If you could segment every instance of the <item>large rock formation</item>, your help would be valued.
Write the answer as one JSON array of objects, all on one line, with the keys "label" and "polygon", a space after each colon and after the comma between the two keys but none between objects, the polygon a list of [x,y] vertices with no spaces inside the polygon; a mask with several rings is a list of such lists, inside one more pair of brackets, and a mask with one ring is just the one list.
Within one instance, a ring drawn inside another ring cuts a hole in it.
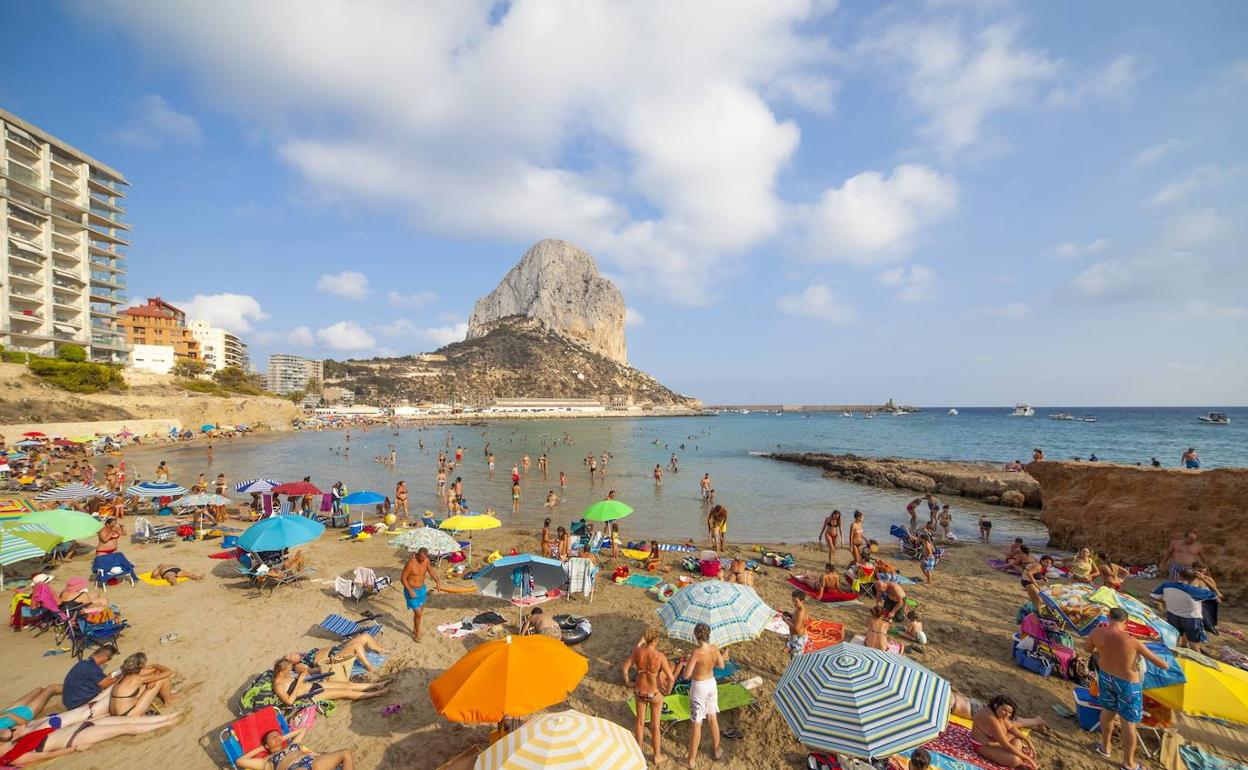
[{"label": "large rock formation", "polygon": [[593,256],[563,240],[546,239],[532,246],[509,272],[494,291],[477,301],[469,321],[467,340],[484,337],[503,319],[519,316],[535,319],[552,331],[622,365],[628,363],[624,331],[625,307],[621,293],[611,282],[600,275]]},{"label": "large rock formation", "polygon": [[1081,546],[1104,549],[1121,564],[1155,563],[1170,541],[1189,528],[1196,531],[1205,547],[1206,560],[1227,597],[1248,595],[1248,541],[1243,537],[1248,528],[1248,469],[1237,468],[1191,471],[1110,464],[1042,461],[1029,464],[1026,471],[1040,483],[1043,502],[1041,515],[1055,545],[1073,550]]}]

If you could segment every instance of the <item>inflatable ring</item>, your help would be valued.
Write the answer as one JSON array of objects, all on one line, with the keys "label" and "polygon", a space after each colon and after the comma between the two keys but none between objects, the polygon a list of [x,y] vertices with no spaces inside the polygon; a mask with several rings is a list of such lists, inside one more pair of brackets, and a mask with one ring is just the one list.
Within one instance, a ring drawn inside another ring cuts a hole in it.
[{"label": "inflatable ring", "polygon": [[583,642],[589,638],[592,633],[592,626],[588,619],[565,614],[554,616],[554,620],[559,623],[562,633],[562,641],[569,646],[574,646]]}]

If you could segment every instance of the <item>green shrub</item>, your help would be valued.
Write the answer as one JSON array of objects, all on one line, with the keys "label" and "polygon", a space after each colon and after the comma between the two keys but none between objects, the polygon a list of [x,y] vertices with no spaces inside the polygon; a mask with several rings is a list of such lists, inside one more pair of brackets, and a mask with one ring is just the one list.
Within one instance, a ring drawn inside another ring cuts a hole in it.
[{"label": "green shrub", "polygon": [[96,393],[113,389],[124,389],[126,384],[119,368],[101,364],[68,361],[38,357],[32,357],[27,366],[32,373],[51,384],[64,390],[77,393]]},{"label": "green shrub", "polygon": [[10,363],[25,364],[27,361],[28,354],[20,351],[7,351],[0,352],[0,360]]},{"label": "green shrub", "polygon": [[219,370],[212,375],[212,379],[222,388],[231,392],[246,395],[263,395],[264,379],[258,375],[248,373],[236,366],[229,366]]},{"label": "green shrub", "polygon": [[174,377],[185,378],[193,378],[205,372],[207,368],[206,363],[202,361],[194,359],[179,357],[170,371]]},{"label": "green shrub", "polygon": [[217,383],[208,380],[190,379],[176,379],[175,384],[182,389],[199,393],[224,396],[228,394],[221,389]]},{"label": "green shrub", "polygon": [[73,344],[62,344],[57,351],[57,359],[68,362],[86,362],[86,350],[81,346]]}]

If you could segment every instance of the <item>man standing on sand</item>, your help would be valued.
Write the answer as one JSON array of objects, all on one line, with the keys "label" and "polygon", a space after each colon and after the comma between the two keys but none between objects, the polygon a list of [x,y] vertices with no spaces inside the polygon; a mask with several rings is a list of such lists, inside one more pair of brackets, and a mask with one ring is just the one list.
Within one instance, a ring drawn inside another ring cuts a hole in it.
[{"label": "man standing on sand", "polygon": [[440,590],[442,587],[439,579],[428,557],[428,548],[422,548],[409,558],[402,571],[401,580],[407,608],[413,611],[413,637],[416,642],[422,641],[420,626],[427,597],[428,587],[425,582],[427,578],[432,578],[435,587]]},{"label": "man standing on sand", "polygon": [[664,695],[670,691],[675,681],[674,671],[668,658],[657,650],[659,631],[654,627],[648,625],[643,636],[621,668],[625,686],[630,686],[630,672],[634,666],[637,670],[636,680],[631,683],[635,696],[636,713],[635,736],[639,746],[644,746],[643,732],[646,719],[646,709],[649,708],[653,761],[656,766],[662,763],[660,725]]},{"label": "man standing on sand", "polygon": [[1168,575],[1172,580],[1177,579],[1180,573],[1185,569],[1191,569],[1194,563],[1203,559],[1203,547],[1199,542],[1195,530],[1187,530],[1182,538],[1172,540],[1167,549],[1163,554],[1158,566],[1163,570],[1168,570]]},{"label": "man standing on sand", "polygon": [[720,745],[720,732],[717,719],[718,709],[718,686],[714,676],[714,669],[726,667],[725,657],[717,647],[709,642],[710,628],[706,623],[697,623],[694,628],[694,639],[698,646],[690,655],[683,668],[682,677],[691,680],[689,695],[691,718],[690,744],[687,765],[690,769],[695,767],[701,738],[701,727],[704,720],[709,724],[712,741],[712,755],[716,761],[724,757]]},{"label": "man standing on sand", "polygon": [[1100,720],[1101,741],[1096,751],[1105,757],[1110,757],[1110,747],[1116,719],[1120,717],[1123,724],[1121,769],[1126,770],[1141,770],[1134,757],[1137,741],[1136,727],[1143,715],[1141,674],[1137,666],[1141,656],[1152,664],[1162,669],[1168,669],[1168,664],[1125,630],[1128,614],[1120,608],[1112,608],[1109,613],[1109,621],[1095,627],[1084,646],[1089,653],[1097,653],[1099,661],[1098,681],[1100,702],[1102,709]]}]

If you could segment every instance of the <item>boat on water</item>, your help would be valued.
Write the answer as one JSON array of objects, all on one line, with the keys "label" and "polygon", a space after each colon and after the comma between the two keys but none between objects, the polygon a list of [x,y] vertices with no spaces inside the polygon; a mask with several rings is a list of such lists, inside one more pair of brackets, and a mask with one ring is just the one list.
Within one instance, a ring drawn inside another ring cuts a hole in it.
[{"label": "boat on water", "polygon": [[897,416],[903,416],[909,413],[905,410],[899,409],[893,409],[888,413]]},{"label": "boat on water", "polygon": [[948,411],[948,415],[951,416],[957,416],[959,413],[957,409],[955,408],[950,408]]},{"label": "boat on water", "polygon": [[864,415],[864,419],[872,419],[873,417],[873,413],[868,411]]},{"label": "boat on water", "polygon": [[1097,422],[1097,417],[1092,415],[1086,415],[1082,416],[1073,418],[1077,421],[1088,423],[1093,423]]},{"label": "boat on water", "polygon": [[1009,416],[1014,417],[1030,417],[1035,415],[1035,410],[1027,404],[1019,403],[1014,408]]},{"label": "boat on water", "polygon": [[844,418],[851,418],[852,414],[851,413],[847,411],[843,411],[841,415]]},{"label": "boat on water", "polygon": [[1049,418],[1055,420],[1072,421],[1076,419],[1072,414],[1064,412],[1057,413],[1049,414]]},{"label": "boat on water", "polygon": [[1207,416],[1198,416],[1198,421],[1208,424],[1226,425],[1230,425],[1230,419],[1228,415],[1224,413],[1211,412]]}]

